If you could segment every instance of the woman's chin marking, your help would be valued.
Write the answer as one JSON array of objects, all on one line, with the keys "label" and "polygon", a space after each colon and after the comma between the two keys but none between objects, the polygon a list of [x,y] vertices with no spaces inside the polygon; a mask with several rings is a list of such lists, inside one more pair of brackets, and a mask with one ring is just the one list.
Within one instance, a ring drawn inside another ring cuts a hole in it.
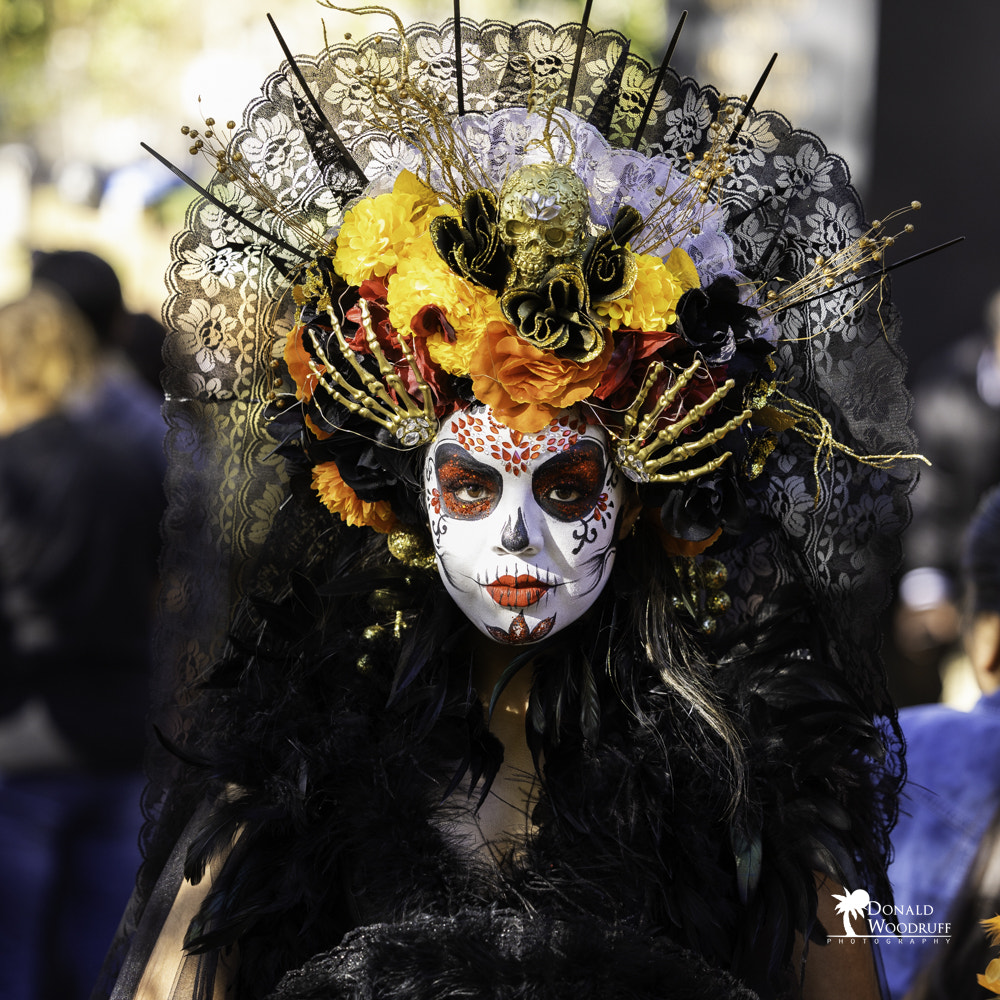
[{"label": "woman's chin marking", "polygon": [[530,630],[523,614],[519,613],[514,618],[508,630],[489,625],[485,625],[489,634],[495,641],[507,644],[525,644],[538,641],[550,633],[556,621],[556,615],[543,619]]}]

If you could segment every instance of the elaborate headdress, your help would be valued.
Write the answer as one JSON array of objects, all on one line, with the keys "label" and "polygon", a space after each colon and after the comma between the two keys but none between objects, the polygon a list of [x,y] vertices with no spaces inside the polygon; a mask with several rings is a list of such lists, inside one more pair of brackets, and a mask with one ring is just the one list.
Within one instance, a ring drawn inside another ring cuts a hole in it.
[{"label": "elaborate headdress", "polygon": [[[537,432],[562,410],[606,428],[619,469],[634,482],[649,531],[674,563],[677,605],[714,637],[721,686],[764,728],[778,726],[782,739],[749,748],[766,757],[802,730],[781,714],[782,699],[839,698],[868,754],[886,753],[871,780],[858,748],[845,748],[835,764],[866,772],[856,785],[874,824],[872,853],[853,861],[838,841],[802,840],[797,861],[831,871],[873,873],[886,843],[897,771],[890,728],[877,737],[871,719],[892,714],[877,653],[877,612],[886,602],[913,475],[908,407],[881,257],[898,234],[890,222],[865,223],[845,165],[816,138],[742,98],[726,97],[632,55],[625,37],[580,25],[454,21],[438,27],[420,24],[326,46],[316,58],[292,58],[270,78],[240,125],[187,128],[193,154],[207,154],[218,172],[173,243],[167,362],[172,551],[163,579],[170,624],[164,653],[188,682],[200,679],[217,652],[237,597],[251,590],[266,597],[285,591],[295,568],[336,555],[344,536],[328,513],[385,534],[403,558],[418,566],[422,522],[416,462],[443,416],[481,403],[516,435]],[[766,617],[780,633],[797,670],[810,662],[809,644],[823,645],[821,670],[811,681],[771,664],[772,646],[745,644],[750,624]],[[761,861],[760,816],[732,836],[745,900],[754,891]],[[787,597],[787,608],[810,608],[811,636],[782,624],[774,608]],[[820,757],[810,782],[828,781]]]},{"label": "elaborate headdress", "polygon": [[[887,414],[906,407],[891,337],[894,318],[885,298],[883,252],[899,234],[886,221],[865,225],[842,162],[779,117],[647,67],[618,34],[540,24],[402,28],[396,32],[327,48],[316,60],[296,59],[270,81],[239,131],[211,120],[185,133],[217,167],[218,180],[189,214],[190,229],[176,239],[167,316],[174,330],[167,391],[190,408],[231,402],[241,410],[244,470],[219,482],[241,494],[235,519],[218,524],[229,538],[261,537],[280,494],[282,461],[269,444],[274,434],[301,450],[323,503],[350,523],[385,532],[419,522],[406,452],[431,441],[443,414],[480,402],[514,432],[536,432],[567,406],[608,428],[621,471],[642,487],[642,500],[671,554],[694,556],[720,536],[746,528],[748,496],[760,500],[784,484],[788,524],[828,523],[834,450],[846,452],[870,502],[872,484],[909,476],[909,441]],[[566,50],[565,74],[542,71],[536,63],[543,52]]]}]

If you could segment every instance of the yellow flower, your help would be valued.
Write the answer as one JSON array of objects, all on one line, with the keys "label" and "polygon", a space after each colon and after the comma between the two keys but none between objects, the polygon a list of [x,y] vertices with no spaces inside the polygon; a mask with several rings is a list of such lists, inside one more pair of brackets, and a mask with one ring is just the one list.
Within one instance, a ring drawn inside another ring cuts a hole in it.
[{"label": "yellow flower", "polygon": [[334,270],[350,284],[356,286],[373,277],[383,278],[396,266],[400,255],[407,246],[426,232],[432,218],[443,211],[435,205],[436,196],[411,173],[403,170],[390,193],[363,199],[347,212],[336,240],[336,250],[333,260]]},{"label": "yellow flower", "polygon": [[312,484],[322,503],[333,513],[341,517],[348,525],[369,527],[380,533],[387,534],[393,530],[397,522],[389,503],[385,501],[368,502],[361,500],[349,485],[344,482],[335,463],[331,461],[313,466]]},{"label": "yellow flower", "polygon": [[673,249],[665,261],[665,266],[673,273],[680,284],[683,292],[701,286],[700,278],[693,261],[686,251],[679,247]]},{"label": "yellow flower", "polygon": [[637,277],[630,295],[610,302],[598,303],[594,308],[612,331],[622,328],[651,332],[664,331],[677,320],[675,309],[682,294],[690,288],[700,286],[697,271],[689,255],[682,248],[675,248],[665,261],[654,255],[636,255]]},{"label": "yellow flower", "polygon": [[397,177],[393,187],[393,195],[413,197],[415,205],[426,209],[437,205],[439,201],[438,195],[427,185],[409,170],[403,169]]},{"label": "yellow flower", "polygon": [[993,917],[985,919],[980,922],[982,926],[985,930],[990,944],[994,946],[1000,944],[1000,914]]},{"label": "yellow flower", "polygon": [[[1000,995],[1000,959],[994,958],[987,966],[984,974],[977,974],[977,981],[979,985],[995,994]],[[984,929],[991,945],[995,946],[1000,943],[1000,914],[979,922]]]},{"label": "yellow flower", "polygon": [[986,967],[985,974],[977,974],[977,981],[979,985],[995,994],[1000,995],[1000,959],[993,958]]},{"label": "yellow flower", "polygon": [[429,356],[434,363],[448,373],[466,375],[489,323],[505,321],[495,295],[468,282],[452,270],[437,253],[428,233],[409,245],[399,259],[396,273],[389,279],[387,299],[391,326],[402,335],[425,337]]}]

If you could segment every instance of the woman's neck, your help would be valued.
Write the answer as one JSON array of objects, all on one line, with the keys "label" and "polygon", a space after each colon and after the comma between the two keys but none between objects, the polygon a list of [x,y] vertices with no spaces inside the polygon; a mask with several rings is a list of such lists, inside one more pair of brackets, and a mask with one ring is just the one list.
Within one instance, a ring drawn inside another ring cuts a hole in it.
[{"label": "woman's neck", "polygon": [[[489,794],[475,817],[478,847],[498,859],[516,846],[517,838],[531,830],[531,813],[535,798],[537,778],[525,734],[525,719],[533,676],[533,665],[529,662],[512,677],[498,696],[489,724],[490,731],[503,743],[504,757]],[[484,636],[478,635],[473,644],[473,684],[484,707],[488,711],[495,687],[512,661],[522,650],[496,643]]]},{"label": "woman's neck", "polygon": [[[516,656],[521,655],[523,651],[518,648],[500,644],[477,632],[472,641],[473,683],[484,705],[488,708],[494,689]],[[499,697],[496,712],[501,711],[501,704],[505,712],[519,712],[523,719],[533,677],[533,663],[528,662],[508,681]]]}]

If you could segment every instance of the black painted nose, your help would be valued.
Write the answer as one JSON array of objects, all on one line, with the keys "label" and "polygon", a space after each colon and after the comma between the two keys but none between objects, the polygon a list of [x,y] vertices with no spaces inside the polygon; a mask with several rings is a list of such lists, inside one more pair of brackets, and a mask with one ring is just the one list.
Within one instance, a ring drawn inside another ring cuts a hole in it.
[{"label": "black painted nose", "polygon": [[527,527],[525,523],[522,510],[518,507],[516,523],[512,524],[509,516],[501,534],[501,543],[505,549],[511,552],[519,552],[528,547],[529,541]]}]

